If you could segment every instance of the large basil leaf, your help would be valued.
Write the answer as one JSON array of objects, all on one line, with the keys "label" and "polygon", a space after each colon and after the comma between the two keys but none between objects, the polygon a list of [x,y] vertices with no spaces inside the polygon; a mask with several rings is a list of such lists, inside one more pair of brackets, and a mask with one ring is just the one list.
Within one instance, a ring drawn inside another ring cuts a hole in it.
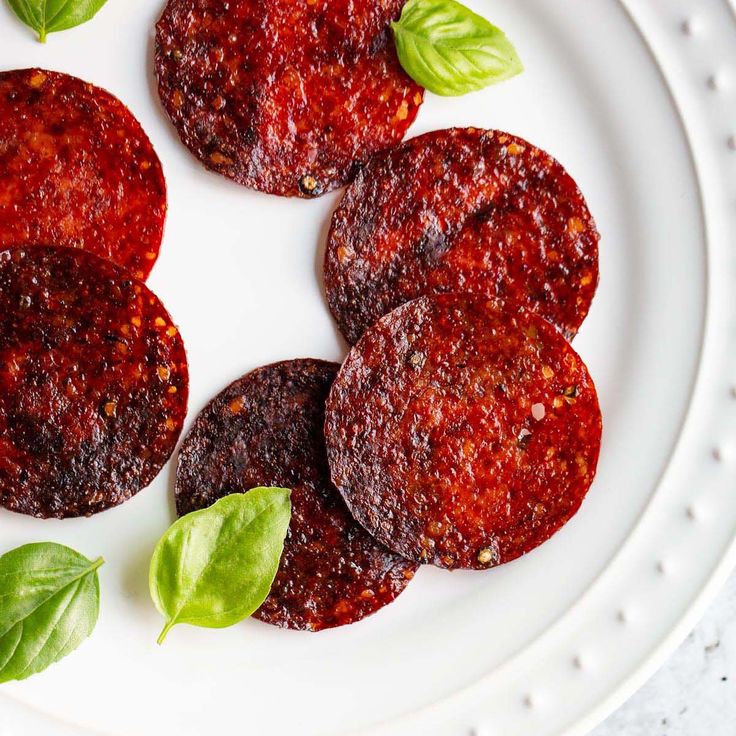
[{"label": "large basil leaf", "polygon": [[229,627],[249,616],[263,603],[269,592],[278,568],[291,516],[290,490],[281,488],[254,488],[246,493],[225,496],[210,507],[184,516],[172,525],[158,543],[151,562],[149,580],[151,596],[157,608],[167,620],[157,642],[162,643],[171,628],[180,623],[213,628]]},{"label": "large basil leaf", "polygon": [[101,557],[93,562],[70,548],[56,543],[34,543],[19,547],[0,557],[0,682],[24,679],[45,669],[77,648],[93,632],[99,613],[99,584],[97,570],[103,563]]},{"label": "large basil leaf", "polygon": [[39,33],[39,41],[45,42],[47,34],[68,29],[79,25],[91,19],[101,8],[107,0],[8,0],[9,5],[21,21]]},{"label": "large basil leaf", "polygon": [[404,7],[399,21],[392,24],[398,56],[405,71],[419,84],[438,95],[455,96],[474,91],[509,78],[524,70],[512,44],[500,29],[455,0],[409,0]]}]

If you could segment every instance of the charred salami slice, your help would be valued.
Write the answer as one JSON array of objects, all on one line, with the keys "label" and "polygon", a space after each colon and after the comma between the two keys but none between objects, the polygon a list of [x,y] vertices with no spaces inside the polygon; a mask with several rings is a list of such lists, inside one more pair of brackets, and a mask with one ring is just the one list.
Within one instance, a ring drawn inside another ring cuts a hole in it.
[{"label": "charred salami slice", "polygon": [[160,247],[166,210],[166,189],[160,162],[144,130],[126,107],[108,92],[67,74],[35,69],[0,72],[0,247],[39,244],[76,247],[113,260],[137,278],[145,280],[156,260]]},{"label": "charred salami slice", "polygon": [[478,296],[448,294],[420,298],[394,310],[366,332],[350,353],[331,390],[326,409],[326,442],[332,477],[356,520],[381,542],[406,558],[447,568],[488,568],[512,560],[542,543],[576,513],[589,487],[596,469],[601,435],[601,418],[595,389],[583,362],[553,326],[527,310],[497,310],[497,304]]},{"label": "charred salami slice", "polygon": [[0,250],[0,476],[0,504],[14,511],[38,517],[74,517],[94,514],[124,502],[152,481],[172,452],[184,421],[188,390],[187,362],[182,340],[161,302],[140,282],[112,262],[81,250],[63,247],[32,246]]},{"label": "charred salami slice", "polygon": [[365,329],[394,308],[423,294],[465,291],[521,303],[559,327],[569,337],[573,337],[587,314],[598,282],[598,232],[585,201],[575,182],[557,161],[528,142],[504,132],[470,129],[438,130],[410,140],[370,162],[348,189],[333,217],[325,258],[325,285],[330,308],[344,337],[353,345]]},{"label": "charred salami slice", "polygon": [[177,509],[180,515],[208,506],[227,493],[244,491],[263,484],[292,488],[292,518],[279,571],[268,598],[254,616],[266,622],[287,628],[314,631],[356,622],[392,601],[405,588],[417,567],[376,543],[350,515],[339,493],[330,482],[324,443],[324,403],[338,368],[336,364],[310,359],[283,362],[260,368],[237,380],[214,398],[198,417],[183,444],[179,459],[176,489]]},{"label": "charred salami slice", "polygon": [[205,166],[246,186],[278,195],[314,197],[347,183],[373,154],[399,142],[416,115],[424,93],[400,68],[390,33],[390,22],[400,15],[403,0],[171,0],[156,27],[155,63],[161,100],[184,144]]}]

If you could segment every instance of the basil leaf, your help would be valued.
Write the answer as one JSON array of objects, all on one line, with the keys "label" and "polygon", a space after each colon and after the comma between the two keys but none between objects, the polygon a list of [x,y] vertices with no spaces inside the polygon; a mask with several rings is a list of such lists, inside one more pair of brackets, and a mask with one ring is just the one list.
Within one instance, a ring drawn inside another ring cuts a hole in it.
[{"label": "basil leaf", "polygon": [[158,610],[167,620],[158,640],[160,645],[172,627],[180,622],[213,629],[230,626],[249,616],[260,607],[268,594],[278,569],[291,516],[290,490],[281,488],[265,488],[259,487],[245,493],[225,496],[209,508],[193,512],[176,521],[161,538],[154,552],[150,568],[149,581],[151,596]]},{"label": "basil leaf", "polygon": [[398,56],[405,71],[418,83],[434,93],[445,96],[461,95],[513,77],[524,70],[512,44],[500,29],[455,0],[410,0],[404,6],[399,21],[392,23]]},{"label": "basil leaf", "polygon": [[102,7],[107,0],[8,0],[8,4],[20,20],[39,34],[39,40],[44,43],[48,33],[65,30],[89,21]]},{"label": "basil leaf", "polygon": [[93,562],[70,548],[56,543],[35,543],[22,546],[7,553],[0,557],[0,682],[24,679],[45,669],[77,648],[92,632],[97,621],[99,610],[99,583],[97,569],[105,562],[100,558]]}]

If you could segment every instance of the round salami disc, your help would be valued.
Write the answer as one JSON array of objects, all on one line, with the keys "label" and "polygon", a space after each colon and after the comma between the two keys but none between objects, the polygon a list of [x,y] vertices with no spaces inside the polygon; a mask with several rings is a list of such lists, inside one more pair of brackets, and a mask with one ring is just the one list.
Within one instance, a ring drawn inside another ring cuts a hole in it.
[{"label": "round salami disc", "polygon": [[0,488],[0,506],[33,516],[62,518],[91,515],[124,502],[150,483],[173,451],[185,417],[188,389],[187,361],[182,340],[161,302],[140,282],[112,262],[78,249],[33,246],[0,250]]},{"label": "round salami disc", "polygon": [[160,162],[144,130],[126,107],[110,93],[70,75],[38,69],[24,69],[0,73],[0,247],[40,243],[81,248],[116,262],[137,278],[146,279],[159,253],[166,211],[166,188]]},{"label": "round salami disc", "polygon": [[181,449],[176,484],[177,509],[180,515],[208,506],[227,493],[242,492],[261,485],[292,488],[292,516],[280,567],[269,595],[255,616],[263,621],[287,628],[314,631],[356,622],[392,601],[406,587],[417,567],[379,545],[351,517],[339,493],[330,482],[323,436],[324,403],[339,366],[322,361],[306,359],[282,362],[257,369],[234,382],[211,401],[196,420]]},{"label": "round salami disc", "polygon": [[364,168],[345,194],[334,215],[325,256],[325,284],[329,305],[342,333],[351,344],[380,317],[405,302],[425,294],[460,291],[516,301],[548,319],[570,337],[576,333],[590,307],[598,281],[598,231],[579,188],[556,160],[526,141],[506,133],[467,128],[435,131],[415,138],[377,158]]},{"label": "round salami disc", "polygon": [[593,479],[599,454],[601,419],[595,388],[581,359],[552,325],[525,309],[498,310],[498,304],[479,296],[447,294],[420,298],[396,309],[370,328],[352,350],[333,385],[326,409],[326,441],[332,477],[356,520],[385,545],[409,559],[448,568],[484,569],[512,560],[544,542],[577,511]]},{"label": "round salami disc", "polygon": [[390,33],[390,22],[399,16],[403,0],[169,0],[156,29],[155,63],[161,99],[183,142],[205,166],[246,186],[278,195],[314,197],[347,183],[374,153],[398,143],[416,115],[424,93],[400,68]]}]

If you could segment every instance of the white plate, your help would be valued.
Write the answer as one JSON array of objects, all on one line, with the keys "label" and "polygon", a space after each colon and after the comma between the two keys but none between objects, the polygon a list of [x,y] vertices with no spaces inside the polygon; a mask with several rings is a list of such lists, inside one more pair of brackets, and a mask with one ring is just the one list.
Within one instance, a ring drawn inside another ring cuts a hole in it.
[{"label": "white plate", "polygon": [[[33,540],[54,539],[109,561],[102,571],[102,614],[95,634],[73,656],[26,682],[4,685],[0,697],[0,732],[4,735],[62,733],[148,734],[261,733],[270,735],[359,733],[525,736],[584,732],[634,688],[683,635],[733,561],[736,497],[733,486],[736,344],[733,241],[736,210],[736,13],[726,0],[477,0],[470,4],[509,32],[527,67],[523,77],[459,100],[428,97],[410,134],[451,125],[497,126],[528,138],[560,159],[581,185],[601,229],[601,285],[589,317],[575,343],[598,384],[604,415],[604,445],[597,479],[578,516],[552,540],[526,557],[487,574],[423,569],[396,603],[357,625],[313,635],[279,630],[253,621],[220,632],[178,626],[161,649],[154,644],[161,622],[147,596],[147,564],[154,543],[173,518],[170,464],[151,487],[123,506],[88,520],[40,521],[0,512],[1,551]],[[108,88],[130,106],[153,140],[168,178],[170,209],[162,254],[150,282],[178,322],[188,348],[191,374],[190,422],[209,397],[243,372],[276,359],[310,356],[338,360],[345,354],[323,300],[320,281],[323,241],[336,194],[314,201],[294,201],[252,193],[204,170],[183,148],[159,107],[152,76],[152,26],[162,7],[146,0],[112,0],[91,23],[38,45],[2,4],[0,67],[43,66],[72,73]]]}]

